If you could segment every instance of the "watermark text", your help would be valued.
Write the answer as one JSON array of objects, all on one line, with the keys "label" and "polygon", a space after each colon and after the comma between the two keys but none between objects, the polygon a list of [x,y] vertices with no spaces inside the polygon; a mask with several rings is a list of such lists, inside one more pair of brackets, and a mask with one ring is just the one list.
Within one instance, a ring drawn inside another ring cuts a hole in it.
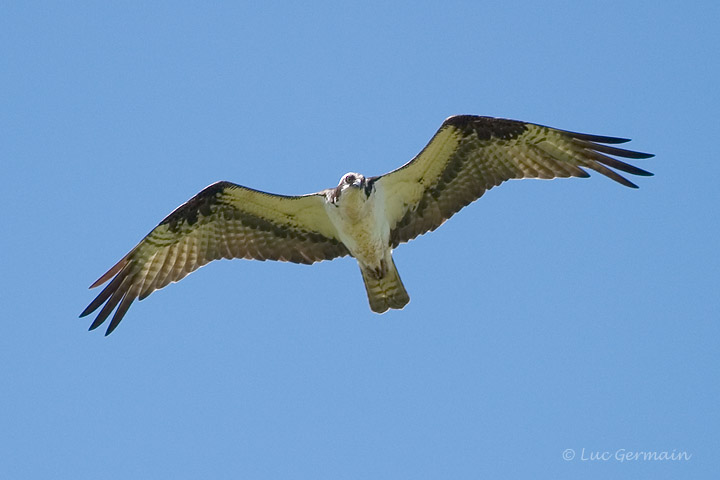
[{"label": "watermark text", "polygon": [[658,462],[674,462],[689,461],[692,457],[692,453],[682,450],[677,449],[652,451],[634,450],[622,448],[610,451],[606,451],[587,449],[583,447],[579,452],[571,448],[565,449],[562,453],[562,458],[567,461],[596,462],[643,462],[647,461]]}]

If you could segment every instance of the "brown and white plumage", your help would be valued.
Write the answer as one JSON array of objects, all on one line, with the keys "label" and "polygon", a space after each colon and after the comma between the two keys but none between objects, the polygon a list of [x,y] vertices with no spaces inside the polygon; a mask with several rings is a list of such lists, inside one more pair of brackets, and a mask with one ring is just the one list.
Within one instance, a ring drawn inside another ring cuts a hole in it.
[{"label": "brown and white plumage", "polygon": [[392,221],[392,247],[436,228],[462,208],[480,197],[488,190],[507,180],[529,178],[551,179],[561,177],[589,177],[583,168],[594,170],[632,189],[638,187],[608,167],[636,175],[648,176],[653,174],[608,156],[612,155],[632,159],[646,159],[654,155],[621,149],[602,144],[620,144],[629,139],[581,134],[513,120],[463,115],[448,118],[428,144],[414,159],[396,170],[381,177],[379,181],[387,184],[388,195],[403,200],[392,203],[394,209],[387,212]]},{"label": "brown and white plumage", "polygon": [[239,258],[287,261],[306,264],[347,255],[349,250],[335,237],[334,230],[324,214],[324,196],[320,194],[294,197],[267,194],[227,182],[218,182],[206,188],[169,215],[123,258],[90,287],[95,288],[112,279],[110,283],[86,309],[81,316],[89,314],[106,303],[91,326],[91,330],[102,324],[119,304],[107,331],[107,335],[114,330],[134,300],[144,298],[154,291],[180,280],[193,271],[213,260]]},{"label": "brown and white plumage", "polygon": [[608,155],[639,160],[653,156],[605,145],[623,143],[626,139],[580,134],[512,120],[465,115],[448,118],[425,148],[410,162],[388,174],[367,179],[359,174],[346,174],[335,188],[304,196],[273,195],[226,182],[218,182],[208,187],[170,214],[121,260],[90,287],[110,283],[80,315],[84,317],[104,305],[90,328],[97,328],[115,311],[106,334],[114,330],[133,301],[182,278],[209,261],[221,258],[239,258],[286,261],[309,264],[347,255],[355,256],[360,266],[372,310],[381,313],[390,308],[401,308],[410,301],[391,257],[391,249],[438,227],[455,213],[491,188],[511,179],[529,178],[588,177],[583,168],[594,170],[628,187],[637,187],[610,168],[636,175],[652,175]]}]

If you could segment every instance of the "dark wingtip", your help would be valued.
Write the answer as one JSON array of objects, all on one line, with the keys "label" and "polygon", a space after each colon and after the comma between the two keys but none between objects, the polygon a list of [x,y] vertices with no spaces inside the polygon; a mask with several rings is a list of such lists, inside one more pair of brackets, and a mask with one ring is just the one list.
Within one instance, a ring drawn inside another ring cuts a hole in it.
[{"label": "dark wingtip", "polygon": [[117,319],[114,317],[107,329],[104,335],[105,336],[107,337],[109,335],[116,329],[119,324],[122,317],[121,317]]},{"label": "dark wingtip", "polygon": [[614,172],[611,173],[615,174],[611,176],[606,174],[605,175],[624,186],[630,188],[635,189],[639,189],[639,186]]},{"label": "dark wingtip", "polygon": [[639,189],[639,186],[632,182],[628,180],[624,177],[619,175],[615,172],[611,170],[612,176],[607,173],[602,173],[607,176],[613,180],[629,188],[635,189]]},{"label": "dark wingtip", "polygon": [[103,316],[104,315],[98,315],[98,316],[89,327],[89,331],[91,331],[99,327],[106,319],[107,315]]},{"label": "dark wingtip", "polygon": [[639,186],[623,177],[619,175],[616,176],[619,178],[613,177],[609,177],[621,184],[629,188],[637,189],[640,187]]}]

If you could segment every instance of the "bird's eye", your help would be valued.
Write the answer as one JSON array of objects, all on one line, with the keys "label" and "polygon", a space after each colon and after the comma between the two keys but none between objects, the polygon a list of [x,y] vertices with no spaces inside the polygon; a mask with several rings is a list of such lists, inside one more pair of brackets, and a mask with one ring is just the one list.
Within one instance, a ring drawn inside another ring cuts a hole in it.
[{"label": "bird's eye", "polygon": [[349,185],[353,184],[356,178],[354,175],[349,175],[347,176],[346,177],[346,183]]}]

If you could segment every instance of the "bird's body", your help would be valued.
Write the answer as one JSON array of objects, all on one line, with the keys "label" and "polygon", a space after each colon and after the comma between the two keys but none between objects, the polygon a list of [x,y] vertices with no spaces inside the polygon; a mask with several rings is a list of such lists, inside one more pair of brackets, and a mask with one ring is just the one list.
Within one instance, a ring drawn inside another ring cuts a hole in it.
[{"label": "bird's body", "polygon": [[385,175],[368,178],[356,172],[344,175],[337,187],[302,196],[287,196],[270,194],[227,182],[218,182],[208,187],[170,214],[133,249],[90,287],[111,281],[81,315],[86,315],[104,305],[90,329],[100,326],[115,311],[106,335],[113,331],[136,298],[142,299],[214,259],[229,258],[267,259],[309,264],[318,261],[349,255],[358,261],[372,310],[379,313],[403,307],[410,301],[391,256],[393,248],[439,226],[459,210],[505,180],[523,178],[588,177],[582,167],[593,169],[626,186],[637,187],[608,167],[638,175],[651,174],[609,156],[639,159],[653,156],[606,145],[628,141],[623,139],[582,134],[511,120],[464,115],[447,119],[426,147],[412,161]]},{"label": "bird's body", "polygon": [[373,269],[379,269],[389,250],[390,227],[385,212],[385,204],[384,191],[373,184],[366,188],[366,179],[360,174],[349,173],[342,178],[338,189],[331,191],[326,198],[325,209],[329,219],[338,232],[338,237],[348,249],[350,253],[363,266]]},{"label": "bird's body", "polygon": [[367,179],[362,175],[355,173],[347,173],[341,180],[337,188],[327,193],[325,207],[328,217],[338,233],[338,237],[347,248],[349,252],[358,262],[363,278],[371,308],[375,312],[382,313],[391,308],[402,309],[409,301],[409,297],[401,281],[392,258],[392,249],[390,245],[390,223],[386,211],[386,202],[385,193],[382,183]]}]

